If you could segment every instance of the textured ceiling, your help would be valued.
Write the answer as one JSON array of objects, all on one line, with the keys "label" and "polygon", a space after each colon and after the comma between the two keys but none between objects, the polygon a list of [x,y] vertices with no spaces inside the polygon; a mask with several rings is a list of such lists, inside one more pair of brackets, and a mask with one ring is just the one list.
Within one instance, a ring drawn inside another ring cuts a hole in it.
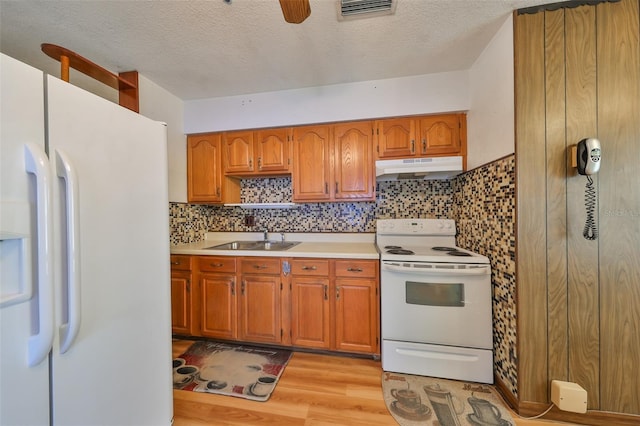
[{"label": "textured ceiling", "polygon": [[469,69],[508,15],[515,9],[546,3],[538,0],[397,0],[396,14],[342,22],[337,19],[337,0],[310,0],[311,16],[301,24],[289,24],[284,21],[278,0],[233,0],[229,3],[222,0],[120,1],[61,1],[1,0],[0,5],[0,48],[4,53],[59,76],[59,64],[40,51],[40,43],[50,43],[63,46],[114,72],[136,70],[183,100],[235,95]]}]

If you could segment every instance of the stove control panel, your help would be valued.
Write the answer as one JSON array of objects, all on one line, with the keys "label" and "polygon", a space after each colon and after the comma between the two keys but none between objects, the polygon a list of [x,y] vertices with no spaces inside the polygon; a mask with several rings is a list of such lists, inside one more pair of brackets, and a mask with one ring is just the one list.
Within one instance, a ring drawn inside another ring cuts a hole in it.
[{"label": "stove control panel", "polygon": [[378,235],[456,235],[455,221],[451,219],[378,219],[376,233]]}]

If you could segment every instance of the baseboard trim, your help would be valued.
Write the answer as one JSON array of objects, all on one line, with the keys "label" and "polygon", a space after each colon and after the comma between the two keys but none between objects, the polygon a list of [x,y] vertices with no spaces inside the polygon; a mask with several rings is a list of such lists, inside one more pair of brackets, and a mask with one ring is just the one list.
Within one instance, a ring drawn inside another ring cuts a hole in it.
[{"label": "baseboard trim", "polygon": [[[627,426],[636,426],[640,424],[640,415],[635,415],[594,410],[589,410],[584,414],[575,413],[563,411],[554,406],[546,415],[540,419],[551,420],[588,425],[602,426],[606,425]],[[530,402],[526,401],[519,403],[517,412],[520,416],[525,417],[535,416],[543,412],[549,407],[549,403]]]}]

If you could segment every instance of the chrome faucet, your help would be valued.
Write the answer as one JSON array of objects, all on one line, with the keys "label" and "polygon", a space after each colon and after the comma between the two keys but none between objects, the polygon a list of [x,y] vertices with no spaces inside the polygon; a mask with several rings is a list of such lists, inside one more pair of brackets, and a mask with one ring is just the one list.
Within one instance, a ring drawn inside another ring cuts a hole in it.
[{"label": "chrome faucet", "polygon": [[268,229],[265,228],[263,231],[263,241],[266,242],[268,241]]}]

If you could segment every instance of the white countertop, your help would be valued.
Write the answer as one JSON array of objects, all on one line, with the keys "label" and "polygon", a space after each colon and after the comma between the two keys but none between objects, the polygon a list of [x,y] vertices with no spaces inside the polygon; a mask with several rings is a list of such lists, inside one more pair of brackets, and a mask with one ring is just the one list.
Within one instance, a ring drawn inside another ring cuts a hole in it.
[{"label": "white countertop", "polygon": [[[205,240],[199,242],[172,246],[170,254],[207,255],[240,256],[290,257],[340,258],[363,259],[379,259],[379,254],[375,244],[375,233],[284,233],[284,240],[301,243],[287,250],[280,251],[258,250],[220,250],[206,249],[210,247],[234,241],[263,241],[263,232],[211,232],[206,234]],[[271,241],[281,241],[282,233],[269,233],[267,238]]]}]

